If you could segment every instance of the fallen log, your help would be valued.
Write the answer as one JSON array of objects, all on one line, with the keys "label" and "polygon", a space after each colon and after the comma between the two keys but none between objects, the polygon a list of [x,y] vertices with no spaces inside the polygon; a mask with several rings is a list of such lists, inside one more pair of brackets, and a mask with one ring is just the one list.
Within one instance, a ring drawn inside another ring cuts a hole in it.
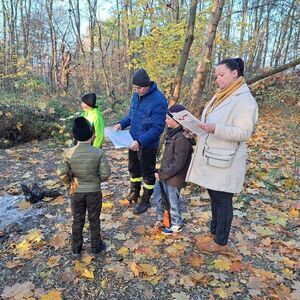
[{"label": "fallen log", "polygon": [[55,119],[55,115],[39,110],[28,107],[24,105],[18,105],[14,104],[10,105],[0,104],[0,120],[1,124],[0,129],[0,149],[8,148],[25,142],[28,142],[35,139],[40,140],[47,138],[51,136],[51,131],[55,129],[54,124]]}]

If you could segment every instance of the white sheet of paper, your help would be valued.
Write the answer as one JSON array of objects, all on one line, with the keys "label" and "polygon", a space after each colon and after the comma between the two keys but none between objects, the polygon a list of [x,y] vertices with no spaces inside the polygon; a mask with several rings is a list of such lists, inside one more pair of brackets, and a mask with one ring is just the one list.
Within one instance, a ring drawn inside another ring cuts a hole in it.
[{"label": "white sheet of paper", "polygon": [[123,148],[129,148],[133,141],[134,141],[128,130],[122,130],[116,131],[112,128],[114,127],[106,127],[104,130],[105,137],[107,137],[111,140],[114,145],[116,149]]},{"label": "white sheet of paper", "polygon": [[199,136],[204,134],[206,132],[200,128],[199,125],[200,123],[201,125],[201,121],[194,116],[188,111],[186,110],[184,110],[176,113],[172,113],[174,119],[179,123],[185,128],[189,130],[193,133]]}]

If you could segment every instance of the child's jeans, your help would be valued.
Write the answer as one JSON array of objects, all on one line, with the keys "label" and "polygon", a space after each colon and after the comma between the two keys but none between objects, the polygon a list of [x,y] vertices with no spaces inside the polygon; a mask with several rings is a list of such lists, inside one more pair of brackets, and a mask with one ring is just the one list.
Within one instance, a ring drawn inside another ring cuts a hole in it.
[{"label": "child's jeans", "polygon": [[[171,225],[183,226],[183,222],[181,214],[180,201],[180,189],[176,187],[169,186],[165,181],[161,181],[163,185],[165,193],[166,193],[168,200],[170,204],[170,211]],[[153,197],[154,201],[154,205],[155,205],[159,221],[163,220],[164,209],[163,211],[162,202],[161,191],[159,182],[156,182],[154,189]]]},{"label": "child's jeans", "polygon": [[91,241],[92,251],[96,253],[100,250],[101,246],[100,223],[100,214],[102,206],[102,194],[100,190],[99,192],[81,193],[75,193],[71,198],[71,206],[73,218],[72,231],[72,249],[73,253],[80,253],[82,247],[83,241],[83,237],[82,233],[85,222],[86,211],[88,211],[89,227],[90,227]]}]

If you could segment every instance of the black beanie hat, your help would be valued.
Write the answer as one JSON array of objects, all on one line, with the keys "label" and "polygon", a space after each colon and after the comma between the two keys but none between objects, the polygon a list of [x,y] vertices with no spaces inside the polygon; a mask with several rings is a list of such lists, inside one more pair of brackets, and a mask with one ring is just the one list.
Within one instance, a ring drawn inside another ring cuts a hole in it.
[{"label": "black beanie hat", "polygon": [[151,80],[150,82],[150,78],[146,71],[147,70],[142,69],[138,69],[134,74],[132,80],[132,84],[141,87],[146,87],[150,86]]},{"label": "black beanie hat", "polygon": [[96,94],[94,93],[89,93],[87,94],[86,94],[81,98],[82,102],[83,102],[89,106],[93,108],[97,107],[96,106]]},{"label": "black beanie hat", "polygon": [[93,131],[91,125],[89,121],[83,117],[78,117],[74,119],[74,121],[72,130],[74,138],[74,139],[78,141],[86,141],[90,139],[93,135]]},{"label": "black beanie hat", "polygon": [[182,105],[180,104],[174,104],[174,105],[170,107],[168,111],[168,115],[173,118],[173,114],[171,113],[176,113],[187,109]]}]

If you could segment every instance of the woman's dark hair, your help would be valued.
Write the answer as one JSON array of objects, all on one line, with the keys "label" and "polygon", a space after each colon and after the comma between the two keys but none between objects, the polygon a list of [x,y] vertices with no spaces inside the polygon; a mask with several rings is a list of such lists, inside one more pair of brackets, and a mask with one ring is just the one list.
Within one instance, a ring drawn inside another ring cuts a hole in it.
[{"label": "woman's dark hair", "polygon": [[225,64],[231,71],[237,70],[238,74],[238,76],[244,76],[244,61],[240,58],[233,58],[231,59],[225,59],[221,61],[217,64],[217,66]]}]

